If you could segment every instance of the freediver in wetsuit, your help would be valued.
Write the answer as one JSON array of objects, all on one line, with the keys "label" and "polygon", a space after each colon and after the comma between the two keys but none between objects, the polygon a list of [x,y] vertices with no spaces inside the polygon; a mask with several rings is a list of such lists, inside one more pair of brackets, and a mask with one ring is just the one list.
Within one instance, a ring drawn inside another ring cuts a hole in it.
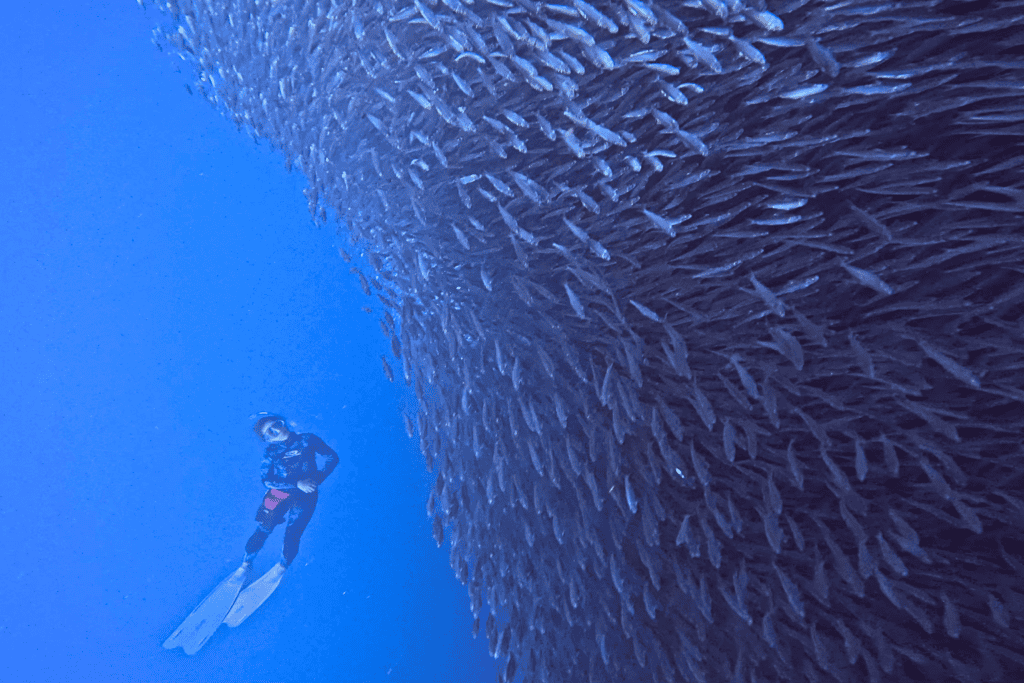
[{"label": "freediver in wetsuit", "polygon": [[[239,571],[247,575],[253,560],[274,528],[287,519],[281,560],[265,574],[241,591],[223,621],[230,627],[238,626],[261,605],[276,589],[285,571],[297,555],[300,538],[312,516],[318,500],[318,487],[335,468],[339,460],[338,455],[317,436],[307,433],[294,433],[289,430],[283,417],[276,415],[263,415],[254,426],[254,431],[267,443],[262,464],[262,480],[268,490],[255,518],[259,525],[246,544],[244,560]],[[316,458],[318,454],[326,458],[324,469],[318,469]]]},{"label": "freediver in wetsuit", "polygon": [[[337,466],[339,459],[337,453],[316,436],[308,433],[294,433],[289,430],[284,419],[277,415],[267,415],[258,419],[253,430],[267,443],[261,467],[262,482],[269,489],[255,519],[259,525],[246,544],[243,565],[249,565],[275,527],[287,518],[281,561],[279,565],[282,573],[297,556],[300,538],[312,516],[318,502],[318,487]],[[326,457],[323,470],[317,469],[316,454]]]},{"label": "freediver in wetsuit", "polygon": [[[262,481],[268,489],[256,517],[259,525],[246,544],[243,564],[219,584],[163,643],[165,649],[180,647],[189,655],[195,654],[210,638],[222,622],[231,627],[240,625],[275,591],[286,569],[297,555],[300,538],[312,516],[318,500],[318,487],[334,469],[339,461],[338,455],[314,434],[290,432],[283,417],[262,413],[253,430],[267,443],[262,465]],[[254,559],[274,527],[287,520],[281,561],[260,578],[245,587]],[[324,469],[318,469],[316,455],[325,456]]]}]

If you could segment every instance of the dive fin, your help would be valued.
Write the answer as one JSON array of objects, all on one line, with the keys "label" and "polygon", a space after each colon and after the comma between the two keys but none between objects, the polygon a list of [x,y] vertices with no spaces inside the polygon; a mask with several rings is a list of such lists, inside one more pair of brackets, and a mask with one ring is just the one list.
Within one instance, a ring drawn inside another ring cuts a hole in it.
[{"label": "dive fin", "polygon": [[194,655],[214,633],[234,603],[249,574],[249,566],[243,565],[220,583],[190,614],[184,621],[168,638],[163,644],[163,648],[170,649],[181,646],[186,654]]},{"label": "dive fin", "polygon": [[280,583],[286,568],[283,564],[277,563],[268,572],[248,586],[240,593],[223,621],[230,627],[235,627],[239,625],[267,600]]}]

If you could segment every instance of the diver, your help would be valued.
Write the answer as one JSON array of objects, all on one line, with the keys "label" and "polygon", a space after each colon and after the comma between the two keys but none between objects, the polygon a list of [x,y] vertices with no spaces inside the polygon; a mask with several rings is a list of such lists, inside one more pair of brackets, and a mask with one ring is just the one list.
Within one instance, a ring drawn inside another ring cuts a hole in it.
[{"label": "diver", "polygon": [[[338,454],[314,434],[290,432],[283,416],[265,414],[254,424],[254,432],[267,443],[261,467],[262,482],[269,489],[256,515],[258,526],[246,544],[243,566],[249,566],[269,535],[278,524],[287,519],[281,559],[276,568],[281,574],[297,556],[300,538],[312,516],[318,502],[318,487],[331,473],[339,462]],[[316,454],[326,457],[323,470],[317,469]]]},{"label": "diver", "polygon": [[[253,430],[267,443],[262,464],[262,481],[268,490],[257,513],[258,527],[246,543],[244,560],[240,567],[218,585],[165,641],[162,647],[169,649],[181,646],[188,655],[196,654],[223,622],[231,627],[238,626],[266,601],[277,588],[286,569],[296,557],[300,538],[312,516],[318,502],[318,487],[336,467],[339,461],[339,455],[314,434],[290,432],[284,417],[261,412]],[[281,560],[260,578],[245,586],[254,558],[274,528],[283,521],[287,521]],[[323,470],[317,466],[317,454],[325,458]]]}]

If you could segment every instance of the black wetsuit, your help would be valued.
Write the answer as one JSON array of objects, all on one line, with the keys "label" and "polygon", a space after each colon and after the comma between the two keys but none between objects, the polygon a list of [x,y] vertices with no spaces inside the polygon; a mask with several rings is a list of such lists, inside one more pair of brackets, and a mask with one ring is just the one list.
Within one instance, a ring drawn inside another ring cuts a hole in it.
[{"label": "black wetsuit", "polygon": [[[261,468],[263,484],[269,489],[275,489],[287,493],[284,514],[274,514],[267,522],[266,515],[246,544],[246,561],[250,561],[259,551],[272,530],[282,521],[287,521],[281,562],[287,567],[297,555],[300,538],[314,511],[318,500],[318,490],[307,494],[297,487],[298,481],[309,480],[319,485],[334,470],[339,460],[338,455],[317,436],[306,433],[302,434],[292,433],[285,442],[270,443],[266,448]],[[317,453],[326,458],[323,469],[318,468],[316,460]]]}]

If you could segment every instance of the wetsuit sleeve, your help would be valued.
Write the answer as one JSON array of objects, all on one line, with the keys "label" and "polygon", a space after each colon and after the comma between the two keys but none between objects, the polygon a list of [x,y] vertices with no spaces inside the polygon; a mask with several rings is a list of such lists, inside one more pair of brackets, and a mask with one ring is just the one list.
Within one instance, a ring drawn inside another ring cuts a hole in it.
[{"label": "wetsuit sleeve", "polygon": [[264,484],[269,489],[290,490],[297,489],[294,484],[282,479],[278,479],[272,474],[274,461],[273,456],[269,453],[265,453],[261,465],[261,478]]},{"label": "wetsuit sleeve", "polygon": [[323,482],[333,471],[339,462],[339,457],[335,451],[328,446],[318,437],[312,436],[310,440],[310,445],[314,447],[315,452],[325,456],[326,460],[323,470],[319,470],[319,477],[318,484]]}]

